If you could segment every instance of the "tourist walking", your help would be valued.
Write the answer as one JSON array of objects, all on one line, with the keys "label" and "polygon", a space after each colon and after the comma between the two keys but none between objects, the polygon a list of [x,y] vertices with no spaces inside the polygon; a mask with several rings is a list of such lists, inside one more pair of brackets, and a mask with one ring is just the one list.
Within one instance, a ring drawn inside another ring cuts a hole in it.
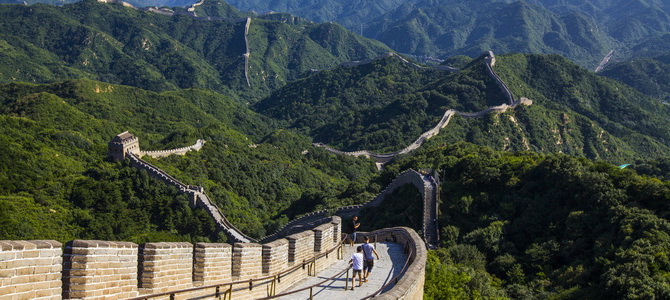
[{"label": "tourist walking", "polygon": [[357,222],[358,220],[358,216],[354,216],[349,224],[347,232],[349,234],[350,246],[353,246],[356,240],[356,233],[360,225],[361,224]]},{"label": "tourist walking", "polygon": [[355,289],[354,288],[355,279],[356,275],[358,275],[359,281],[359,287],[361,286],[363,281],[362,278],[362,274],[364,266],[364,257],[362,245],[357,247],[357,252],[353,254],[352,253],[351,259],[348,263],[352,263],[353,272],[351,280],[351,286],[352,284],[351,290]]},{"label": "tourist walking", "polygon": [[373,269],[374,264],[374,260],[373,253],[379,260],[379,255],[375,248],[373,244],[370,243],[370,237],[366,235],[364,239],[365,243],[361,246],[364,253],[364,260],[365,258],[363,270],[363,281],[366,282],[368,281],[368,277]]}]

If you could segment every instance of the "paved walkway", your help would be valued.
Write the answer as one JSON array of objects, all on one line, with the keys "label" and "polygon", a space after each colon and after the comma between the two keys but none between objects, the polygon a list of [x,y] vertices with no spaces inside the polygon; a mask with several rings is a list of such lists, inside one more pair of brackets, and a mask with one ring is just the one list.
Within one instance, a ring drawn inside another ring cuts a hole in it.
[{"label": "paved walkway", "polygon": [[[356,285],[353,291],[344,289],[345,285],[346,273],[334,280],[328,281],[312,290],[314,299],[339,300],[337,299],[348,300],[360,299],[375,292],[384,285],[392,278],[400,272],[408,256],[403,251],[402,243],[383,243],[377,243],[377,251],[380,256],[380,260],[375,260],[375,265],[367,283],[363,283],[363,287],[358,287],[358,279],[356,279]],[[361,244],[356,244],[354,247],[344,246],[344,259],[335,263],[328,268],[318,273],[316,277],[310,277],[302,281],[287,289],[286,291],[296,290],[305,287],[316,284],[342,271],[348,264],[350,258],[356,247]],[[309,299],[309,289],[305,291],[279,298],[282,299]],[[349,289],[351,285],[349,281]]]}]

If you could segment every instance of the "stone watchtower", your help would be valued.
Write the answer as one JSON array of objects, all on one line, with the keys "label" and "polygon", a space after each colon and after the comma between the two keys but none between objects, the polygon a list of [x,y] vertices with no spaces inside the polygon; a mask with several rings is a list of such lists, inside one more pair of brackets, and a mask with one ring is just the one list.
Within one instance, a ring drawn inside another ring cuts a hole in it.
[{"label": "stone watchtower", "polygon": [[138,138],[134,136],[130,133],[126,131],[114,137],[113,140],[108,143],[108,154],[115,160],[121,161],[125,159],[126,153],[129,152],[140,156],[140,150]]}]

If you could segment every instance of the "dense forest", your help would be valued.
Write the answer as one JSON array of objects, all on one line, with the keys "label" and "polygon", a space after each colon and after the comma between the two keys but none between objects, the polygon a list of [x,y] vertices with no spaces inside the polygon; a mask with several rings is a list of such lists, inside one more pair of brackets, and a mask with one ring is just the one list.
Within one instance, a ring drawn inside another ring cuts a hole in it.
[{"label": "dense forest", "polygon": [[206,146],[199,152],[182,157],[172,157],[151,161],[187,184],[202,185],[235,225],[252,236],[259,237],[272,232],[295,215],[308,212],[312,209],[364,202],[381,187],[369,182],[375,177],[374,164],[363,159],[333,156],[320,149],[313,149],[306,138],[287,131],[273,129],[270,121],[238,104],[233,100],[215,93],[201,90],[187,90],[159,93],[128,87],[87,80],[74,80],[50,85],[10,84],[0,86],[0,118],[3,130],[0,134],[0,186],[2,190],[0,210],[0,238],[5,239],[54,239],[66,241],[76,238],[132,241],[136,242],[185,240],[192,241],[218,241],[224,237],[216,231],[213,221],[203,211],[191,209],[185,196],[123,163],[110,161],[107,157],[107,142],[118,133],[128,130],[139,137],[141,148],[148,150],[169,149],[189,145],[199,138],[207,140]]},{"label": "dense forest", "polygon": [[559,154],[546,155],[528,152],[502,152],[466,143],[442,144],[432,142],[429,146],[388,166],[384,176],[391,176],[407,168],[433,168],[441,174],[440,223],[443,247],[430,253],[426,274],[426,298],[431,299],[496,299],[505,297],[516,299],[664,299],[670,296],[670,261],[667,254],[670,249],[670,183],[636,173],[633,169],[621,169],[610,164]]},{"label": "dense forest", "polygon": [[251,54],[249,61],[250,88],[245,79],[245,19],[229,19],[203,20],[183,15],[171,17],[110,4],[99,3],[93,0],[86,0],[60,7],[45,5],[0,5],[0,83],[19,81],[41,83],[80,78],[86,78],[158,91],[192,88],[203,88],[221,92],[244,101],[250,101],[291,80],[307,75],[313,70],[329,68],[347,61],[370,59],[390,50],[382,44],[354,34],[335,24],[288,24],[282,20],[252,19],[248,37]]},{"label": "dense forest", "polygon": [[299,0],[264,1],[260,0],[229,0],[229,3],[243,10],[261,13],[269,11],[286,12],[318,22],[334,21],[355,32],[361,32],[366,37],[379,40],[398,52],[414,55],[418,58],[433,61],[455,55],[477,56],[482,51],[493,49],[499,53],[512,53],[559,54],[590,69],[595,69],[598,63],[609,51],[614,50],[616,60],[644,57],[639,48],[645,47],[647,51],[668,49],[659,40],[670,28],[670,7],[666,1],[660,0],[639,1],[615,0],[586,1],[580,0],[532,0],[522,1],[494,0],[478,1],[476,6],[467,0],[405,0],[359,1],[326,0],[311,3]]}]

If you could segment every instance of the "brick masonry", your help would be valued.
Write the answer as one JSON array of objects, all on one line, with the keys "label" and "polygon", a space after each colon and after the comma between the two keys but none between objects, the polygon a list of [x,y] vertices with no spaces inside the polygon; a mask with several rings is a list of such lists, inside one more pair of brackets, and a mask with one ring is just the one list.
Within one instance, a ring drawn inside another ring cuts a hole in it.
[{"label": "brick masonry", "polygon": [[210,285],[214,284],[223,283],[231,280],[232,252],[233,250],[232,245],[221,243],[217,244],[209,243],[197,243],[195,249],[194,275],[193,280],[194,284]]},{"label": "brick masonry", "polygon": [[[254,244],[238,243],[234,245],[206,243],[148,243],[140,245],[128,242],[77,240],[66,243],[64,254],[61,248],[61,244],[55,241],[0,241],[0,300],[9,299],[124,299],[157,293],[226,283],[219,288],[221,298],[230,287],[230,281],[242,281],[231,286],[233,299],[253,299],[267,296],[272,287],[278,293],[310,275],[309,266],[314,256],[336,247],[341,230],[341,218],[333,217],[330,223],[265,244]],[[425,248],[419,236],[413,231],[400,228],[377,235],[378,240],[394,240],[416,250],[412,257],[414,263],[396,286],[382,296],[389,294],[390,299],[420,299],[423,291],[423,281],[425,258]],[[186,294],[177,295],[176,299],[194,298],[211,299],[216,295],[216,288],[208,288]],[[338,257],[337,252],[332,252],[317,259],[312,269],[318,271],[331,265]],[[268,280],[256,281],[250,286],[247,280],[270,276]]]},{"label": "brick masonry", "polygon": [[33,240],[29,241],[11,241],[1,240],[0,245],[0,299],[61,299],[61,286],[62,256],[61,243],[54,241]]},{"label": "brick masonry", "polygon": [[189,288],[193,286],[193,268],[194,246],[190,243],[166,243],[146,243],[140,248],[139,265],[139,287],[143,289],[142,294],[159,293],[174,290]]},{"label": "brick masonry", "polygon": [[63,260],[63,298],[92,298],[105,296],[112,299],[132,297],[137,296],[137,266],[138,248],[137,244],[126,242],[117,242],[86,240],[74,240],[66,244]]}]

